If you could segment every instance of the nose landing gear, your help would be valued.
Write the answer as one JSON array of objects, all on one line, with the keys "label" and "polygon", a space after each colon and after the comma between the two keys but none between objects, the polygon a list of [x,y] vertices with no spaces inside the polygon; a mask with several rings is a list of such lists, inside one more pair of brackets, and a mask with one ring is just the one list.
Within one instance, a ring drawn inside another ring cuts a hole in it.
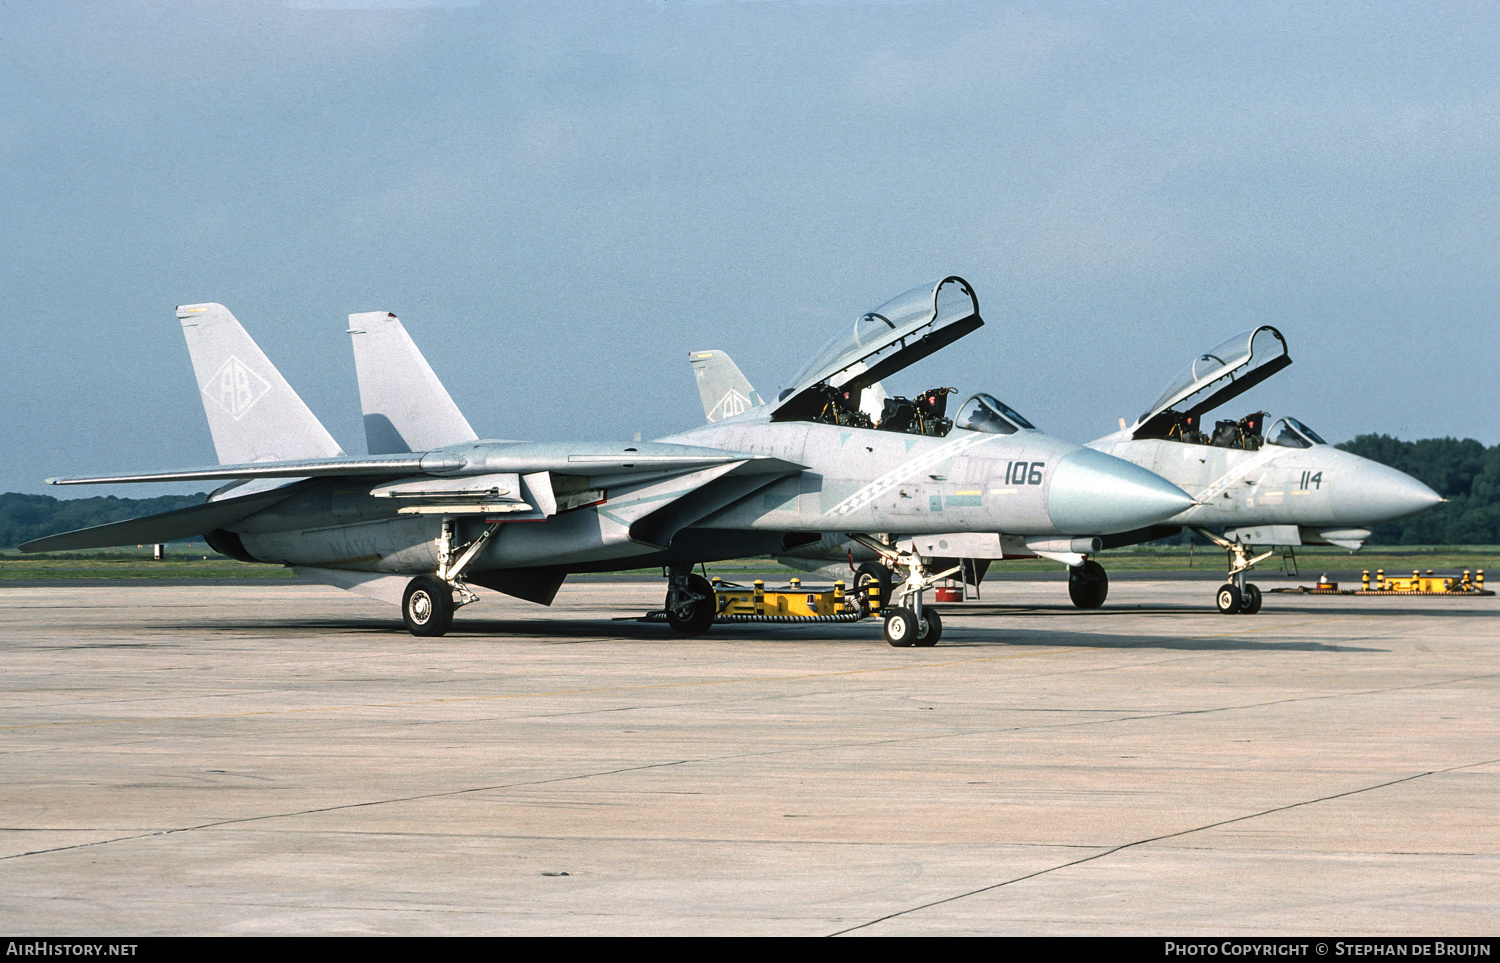
[{"label": "nose landing gear", "polygon": [[897,576],[890,580],[888,599],[897,604],[883,610],[885,616],[884,635],[890,645],[898,647],[919,646],[935,646],[942,633],[942,623],[936,609],[925,608],[923,603],[925,591],[962,571],[962,564],[937,573],[929,573],[922,557],[915,550],[905,551],[867,535],[850,533],[848,537],[880,555]]},{"label": "nose landing gear", "polygon": [[1216,594],[1216,607],[1221,614],[1255,614],[1261,609],[1262,593],[1258,586],[1246,581],[1246,573],[1256,564],[1275,554],[1272,550],[1252,558],[1250,547],[1237,541],[1231,541],[1205,529],[1194,527],[1193,531],[1225,549],[1228,554],[1228,581],[1219,588]]},{"label": "nose landing gear", "polygon": [[887,643],[895,647],[928,647],[936,645],[941,635],[943,625],[936,609],[926,608],[920,617],[911,608],[895,607],[887,611],[884,627],[884,633]]}]

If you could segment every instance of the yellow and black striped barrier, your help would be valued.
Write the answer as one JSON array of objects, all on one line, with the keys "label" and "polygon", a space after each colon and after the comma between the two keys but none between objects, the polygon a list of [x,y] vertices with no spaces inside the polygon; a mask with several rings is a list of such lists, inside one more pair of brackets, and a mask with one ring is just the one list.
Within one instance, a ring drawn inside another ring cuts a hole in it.
[{"label": "yellow and black striped barrier", "polygon": [[1372,596],[1431,596],[1464,597],[1495,596],[1495,592],[1484,588],[1484,572],[1481,568],[1472,574],[1469,570],[1464,570],[1461,576],[1447,576],[1435,574],[1433,570],[1412,570],[1411,576],[1387,576],[1383,569],[1378,569],[1373,579],[1369,570],[1363,570],[1360,589],[1340,589],[1338,583],[1329,581],[1324,576],[1316,585],[1274,589],[1271,591],[1319,595],[1326,594]]}]

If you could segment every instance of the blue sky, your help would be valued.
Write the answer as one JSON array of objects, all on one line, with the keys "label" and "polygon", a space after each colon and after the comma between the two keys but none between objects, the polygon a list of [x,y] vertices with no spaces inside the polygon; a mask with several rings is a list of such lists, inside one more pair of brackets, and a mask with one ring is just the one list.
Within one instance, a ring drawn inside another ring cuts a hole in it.
[{"label": "blue sky", "polygon": [[987,326],[890,387],[989,390],[1054,434],[1088,441],[1138,413],[1193,354],[1258,323],[1281,328],[1295,363],[1222,417],[1261,407],[1299,417],[1334,441],[1365,432],[1499,440],[1500,8],[1490,4],[455,3],[306,1],[298,3],[0,3],[0,284],[5,365],[0,490],[136,494],[140,489],[45,489],[45,475],[201,465],[215,458],[173,306],[219,300],[236,314],[348,451],[364,450],[345,316],[375,309],[399,314],[481,436],[541,439],[659,437],[702,421],[687,352],[722,347],[768,395],[841,323],[917,282],[956,273],[974,283]]}]

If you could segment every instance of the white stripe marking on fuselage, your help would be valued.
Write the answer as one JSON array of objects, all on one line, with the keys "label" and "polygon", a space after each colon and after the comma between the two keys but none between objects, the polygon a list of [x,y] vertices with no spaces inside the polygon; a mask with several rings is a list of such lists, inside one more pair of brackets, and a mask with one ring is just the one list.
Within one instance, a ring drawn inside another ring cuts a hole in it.
[{"label": "white stripe marking on fuselage", "polygon": [[879,477],[825,512],[825,515],[844,516],[866,507],[876,499],[910,477],[955,456],[976,445],[993,440],[994,436],[982,433],[973,433],[935,447]]},{"label": "white stripe marking on fuselage", "polygon": [[1252,471],[1274,461],[1277,456],[1286,453],[1266,446],[1256,455],[1248,459],[1238,468],[1227,473],[1206,487],[1195,497],[1197,501],[1205,502],[1226,490],[1236,481],[1241,479]]}]

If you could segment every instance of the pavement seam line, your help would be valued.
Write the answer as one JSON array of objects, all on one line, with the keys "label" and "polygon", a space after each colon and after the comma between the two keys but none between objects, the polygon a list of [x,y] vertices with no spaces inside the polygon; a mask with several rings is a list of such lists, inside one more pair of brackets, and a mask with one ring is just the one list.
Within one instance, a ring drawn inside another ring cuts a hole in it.
[{"label": "pavement seam line", "polygon": [[[739,753],[696,759],[685,759],[535,780],[349,803],[287,813],[273,813],[205,823],[2,856],[0,861],[26,856],[37,855],[252,822],[288,818],[430,799],[461,796],[465,794],[537,786],[667,767],[762,757],[791,752],[821,751],[873,746],[943,737],[964,737],[1022,730],[1030,727],[1008,726],[991,729],[982,729],[822,746]],[[1345,795],[1350,795],[1428,775],[1444,773],[1500,761],[1496,759],[1419,774],[1389,783],[1289,805],[1171,834],[1126,843],[1101,853],[977,890],[876,919],[853,929],[975,894],[1102,857],[1126,848],[1190,833]],[[1051,729],[1147,720],[1174,716],[1257,708],[1269,705],[1329,698],[1334,696],[1313,696],[1269,702],[1136,715],[1129,714],[1105,719],[1077,721],[1034,728]],[[1396,687],[1396,689],[1421,688],[1464,680],[1457,679]],[[1392,690],[1382,689],[1343,694],[1365,694]]]},{"label": "pavement seam line", "polygon": [[1435,775],[1445,774],[1500,762],[1498,758],[1418,773],[1381,783],[1293,803],[1174,832],[1124,843],[1091,855],[966,892],[887,914],[878,918],[827,934],[829,937],[842,935],[886,921],[991,891],[1103,858],[1125,850],[1180,837],[1323,802],[1353,796]]},{"label": "pavement seam line", "polygon": [[283,819],[377,806],[457,796],[473,793],[544,785],[583,779],[682,765],[693,760],[672,760],[597,772],[583,773],[536,780],[419,794],[409,796],[342,804],[286,813],[275,813],[221,820],[70,845],[0,856],[1,861],[36,855],[42,855],[141,839],[146,839],[274,819]]}]

